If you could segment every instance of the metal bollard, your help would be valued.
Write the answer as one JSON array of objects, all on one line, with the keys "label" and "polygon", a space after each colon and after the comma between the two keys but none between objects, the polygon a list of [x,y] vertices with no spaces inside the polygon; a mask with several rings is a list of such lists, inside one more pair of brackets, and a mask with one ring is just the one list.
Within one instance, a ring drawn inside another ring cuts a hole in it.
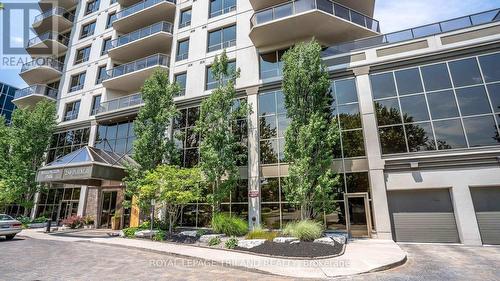
[{"label": "metal bollard", "polygon": [[52,220],[50,219],[48,220],[47,221],[46,228],[46,232],[49,233],[50,233],[51,229]]}]

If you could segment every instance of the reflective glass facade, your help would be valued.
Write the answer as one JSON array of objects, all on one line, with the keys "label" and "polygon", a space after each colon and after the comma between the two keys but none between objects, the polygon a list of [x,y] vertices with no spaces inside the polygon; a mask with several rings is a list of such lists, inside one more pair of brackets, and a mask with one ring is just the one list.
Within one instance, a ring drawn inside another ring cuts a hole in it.
[{"label": "reflective glass facade", "polygon": [[14,100],[14,95],[17,89],[13,87],[6,84],[0,83],[0,115],[4,116],[5,119],[7,124],[10,123],[10,122],[15,106],[12,102],[13,98]]},{"label": "reflective glass facade", "polygon": [[68,154],[85,146],[89,143],[90,128],[83,128],[79,129],[71,130],[57,133],[52,136],[49,151],[48,149],[47,163],[53,162],[55,160],[63,156]]},{"label": "reflective glass facade", "polygon": [[135,139],[134,125],[134,121],[128,121],[124,122],[116,123],[104,125],[99,125],[98,128],[95,143],[95,147],[104,150],[114,152],[120,154],[125,154],[132,155],[133,149],[133,143]]},{"label": "reflective glass facade", "polygon": [[500,73],[498,66],[500,62],[500,53],[490,54],[425,65],[370,75],[372,91],[375,104],[382,154],[391,154],[439,150],[460,149],[487,146],[499,145],[500,141],[498,124],[500,117]]}]

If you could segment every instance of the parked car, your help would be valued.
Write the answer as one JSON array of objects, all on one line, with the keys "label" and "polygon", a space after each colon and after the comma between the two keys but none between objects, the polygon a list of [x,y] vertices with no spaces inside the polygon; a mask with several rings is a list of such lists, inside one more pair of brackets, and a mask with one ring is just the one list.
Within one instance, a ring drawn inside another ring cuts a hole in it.
[{"label": "parked car", "polygon": [[5,214],[0,214],[0,236],[5,236],[7,240],[12,240],[18,233],[22,231],[22,225],[20,221],[14,219],[10,216]]}]

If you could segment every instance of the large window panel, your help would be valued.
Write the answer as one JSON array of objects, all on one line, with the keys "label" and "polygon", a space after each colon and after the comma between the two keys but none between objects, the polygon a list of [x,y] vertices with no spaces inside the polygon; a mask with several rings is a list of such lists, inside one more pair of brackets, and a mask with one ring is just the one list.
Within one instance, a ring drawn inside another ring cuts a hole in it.
[{"label": "large window panel", "polygon": [[343,80],[335,81],[334,91],[336,95],[337,99],[337,100],[334,101],[338,104],[343,104],[356,102],[358,101],[357,92],[355,81],[355,79],[347,79]]},{"label": "large window panel", "polygon": [[405,123],[409,123],[421,121],[425,121],[429,120],[429,114],[427,108],[426,100],[424,95],[414,95],[410,96],[402,97],[400,99],[401,106],[401,110],[403,114],[403,119]]},{"label": "large window panel", "polygon": [[408,142],[408,147],[410,152],[426,151],[435,150],[436,148],[432,127],[429,121],[424,123],[405,124],[405,129]]},{"label": "large window panel", "polygon": [[401,116],[398,99],[396,97],[391,99],[380,100],[375,102],[375,106],[377,115],[377,119],[379,126],[386,125],[398,124],[402,123]]},{"label": "large window panel", "polygon": [[487,55],[479,57],[479,61],[481,65],[482,73],[483,73],[485,82],[489,82],[500,81],[500,53],[496,53],[496,54]]},{"label": "large window panel", "polygon": [[396,87],[395,87],[393,74],[392,72],[390,73],[378,74],[370,76],[372,91],[374,99],[397,96],[396,95]]},{"label": "large window panel", "polygon": [[403,153],[407,152],[406,144],[403,126],[393,126],[391,127],[387,127],[379,128],[379,133],[382,150],[382,154],[388,154]]},{"label": "large window panel", "polygon": [[433,123],[437,142],[438,146],[438,149],[442,150],[449,149],[463,148],[467,147],[467,145],[464,133],[460,119],[454,119],[451,120],[436,121]]},{"label": "large window panel", "polygon": [[469,58],[467,59],[450,62],[449,65],[453,81],[455,87],[467,86],[482,83],[482,80],[478,65],[475,57],[473,58]]},{"label": "large window panel", "polygon": [[260,156],[261,164],[271,164],[278,163],[278,143],[276,139],[272,140],[270,140],[260,141]]},{"label": "large window panel", "polygon": [[273,138],[277,137],[277,122],[276,117],[277,116],[274,115],[270,116],[260,117],[260,138],[262,139],[266,139]]},{"label": "large window panel", "polygon": [[361,122],[361,117],[359,109],[359,105],[357,103],[355,104],[351,104],[338,106],[337,108],[339,116],[341,129],[346,130],[360,128],[362,127]]},{"label": "large window panel", "polygon": [[273,93],[263,94],[259,95],[259,115],[267,115],[276,113],[276,104],[274,91]]},{"label": "large window panel", "polygon": [[452,90],[448,90],[446,91],[429,93],[427,96],[430,112],[433,119],[437,119],[457,117],[459,116],[458,108],[456,102],[454,94]]},{"label": "large window panel", "polygon": [[474,87],[464,88],[456,90],[456,93],[462,116],[474,115],[481,114],[491,113],[491,109],[490,105],[484,86],[476,86]]},{"label": "large window panel", "polygon": [[408,69],[395,72],[395,76],[397,83],[398,92],[400,96],[410,94],[419,93],[423,92],[423,90],[420,73],[418,68],[411,68],[413,69]]},{"label": "large window panel", "polygon": [[495,83],[497,84],[491,84],[487,86],[489,94],[489,95],[494,112],[500,112],[500,83]]},{"label": "large window panel", "polygon": [[357,130],[353,131],[342,131],[342,142],[344,154],[344,157],[347,158],[365,156],[365,151],[363,134],[363,130]]},{"label": "large window panel", "polygon": [[421,68],[423,79],[426,91],[432,91],[451,88],[451,83],[447,67],[445,63],[440,63],[442,64],[438,64],[427,66]]},{"label": "large window panel", "polygon": [[468,140],[471,147],[482,146],[495,145],[500,143],[500,141],[498,138],[498,131],[493,116],[488,116],[472,117],[468,118],[464,118],[464,125]]}]

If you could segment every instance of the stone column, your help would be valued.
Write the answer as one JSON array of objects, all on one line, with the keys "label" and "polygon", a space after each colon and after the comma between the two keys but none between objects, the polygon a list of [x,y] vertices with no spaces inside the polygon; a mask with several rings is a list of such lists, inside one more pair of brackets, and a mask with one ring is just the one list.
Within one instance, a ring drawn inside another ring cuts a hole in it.
[{"label": "stone column", "polygon": [[253,87],[246,90],[248,104],[251,106],[252,112],[249,117],[248,130],[248,201],[249,205],[248,214],[248,219],[250,230],[260,225],[261,218],[260,205],[260,190],[259,159],[259,149],[258,120],[258,87]]},{"label": "stone column", "polygon": [[100,207],[101,199],[101,188],[99,187],[90,187],[89,185],[87,193],[86,210],[86,215],[93,217],[95,221],[95,225],[96,227],[100,225],[100,213],[101,205]]},{"label": "stone column", "polygon": [[86,206],[87,200],[88,186],[81,186],[81,188],[79,202],[77,213],[78,216],[82,217],[86,215]]},{"label": "stone column", "polygon": [[95,145],[95,141],[96,139],[98,126],[96,121],[94,120],[92,120],[91,123],[91,125],[89,137],[89,141],[88,146],[94,147]]},{"label": "stone column", "polygon": [[369,66],[354,69],[358,91],[360,108],[362,119],[365,144],[366,153],[368,158],[369,171],[369,175],[371,186],[372,201],[373,209],[373,217],[377,234],[377,238],[384,239],[392,239],[390,219],[388,207],[387,196],[384,173],[384,161],[381,157],[381,152],[379,140],[374,106],[372,96],[369,77]]},{"label": "stone column", "polygon": [[471,193],[468,184],[464,183],[454,185],[451,190],[453,201],[455,218],[456,218],[458,232],[461,242],[466,245],[482,245],[482,241],[478,224],[472,199]]}]

